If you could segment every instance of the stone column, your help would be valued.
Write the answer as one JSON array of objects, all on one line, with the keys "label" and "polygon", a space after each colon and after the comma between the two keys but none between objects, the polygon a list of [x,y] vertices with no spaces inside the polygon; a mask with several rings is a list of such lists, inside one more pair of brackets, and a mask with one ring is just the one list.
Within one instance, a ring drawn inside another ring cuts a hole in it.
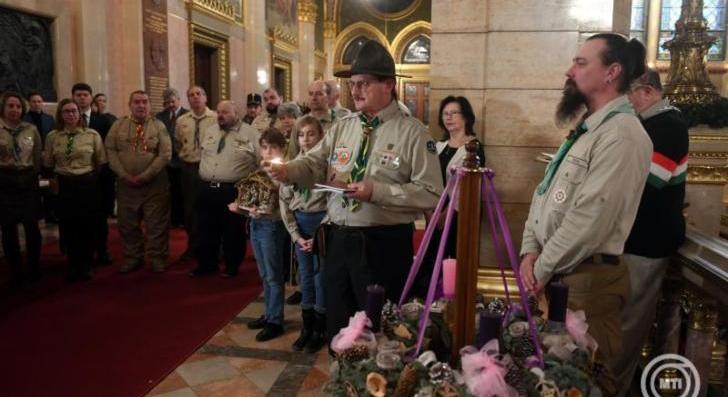
[{"label": "stone column", "polygon": [[[628,29],[630,9],[628,0],[599,1],[595,0],[547,0],[535,3],[527,0],[469,0],[463,1],[443,0],[432,3],[432,44],[430,120],[436,120],[440,100],[449,95],[463,95],[470,100],[476,115],[476,133],[485,146],[486,165],[494,169],[498,190],[517,248],[520,243],[524,223],[534,189],[543,176],[545,164],[534,161],[540,152],[555,152],[569,129],[556,127],[553,116],[565,81],[564,75],[581,43],[591,32],[614,31],[624,32]],[[482,227],[481,265],[495,266],[492,244],[487,227]],[[432,136],[438,137],[442,134],[436,123],[431,123]]]},{"label": "stone column", "polygon": [[299,0],[297,5],[298,17],[299,57],[299,65],[297,77],[293,79],[292,98],[287,98],[287,100],[294,100],[302,103],[307,96],[308,86],[314,79],[315,67],[315,23],[318,16],[317,6],[314,0]]},{"label": "stone column", "polygon": [[[79,73],[81,81],[88,83],[93,89],[94,93],[99,92],[107,93],[109,88],[108,81],[108,52],[100,49],[107,46],[106,44],[111,37],[107,32],[106,14],[107,2],[90,0],[82,0],[80,7],[80,58]],[[69,96],[70,92],[66,93],[59,93],[59,98]]]},{"label": "stone column", "polygon": [[334,46],[336,34],[336,22],[333,20],[325,20],[324,23],[324,51],[326,55],[326,67],[324,73],[324,79],[327,80],[333,79],[334,66],[335,62],[334,57]]},{"label": "stone column", "polygon": [[242,69],[242,75],[245,87],[245,95],[251,92],[255,92],[261,94],[264,89],[272,86],[272,67],[271,60],[270,43],[266,29],[265,12],[265,2],[259,1],[246,1],[247,11],[245,18],[244,55],[244,65]]}]

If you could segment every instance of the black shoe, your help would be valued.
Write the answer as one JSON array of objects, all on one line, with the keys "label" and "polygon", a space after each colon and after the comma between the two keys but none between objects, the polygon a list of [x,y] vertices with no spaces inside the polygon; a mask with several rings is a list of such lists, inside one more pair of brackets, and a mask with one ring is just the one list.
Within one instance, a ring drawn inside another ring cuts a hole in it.
[{"label": "black shoe", "polygon": [[196,267],[195,269],[188,273],[188,276],[193,278],[200,277],[211,274],[216,272],[216,269],[211,269],[199,267]]},{"label": "black shoe", "polygon": [[261,329],[265,327],[266,323],[266,319],[264,315],[261,315],[258,319],[250,321],[246,324],[249,329]]},{"label": "black shoe", "polygon": [[310,337],[307,342],[304,349],[305,352],[310,354],[318,352],[326,343],[326,339],[325,335],[326,329],[326,315],[321,313],[315,312],[315,320],[313,330]]},{"label": "black shoe", "polygon": [[284,333],[283,327],[281,325],[270,323],[266,323],[265,327],[261,331],[257,333],[255,338],[257,342],[262,342],[270,340],[276,338]]},{"label": "black shoe", "polygon": [[315,323],[314,310],[312,309],[302,309],[302,319],[303,323],[300,335],[297,339],[292,345],[292,349],[295,351],[303,351],[307,344],[313,333]]},{"label": "black shoe", "polygon": [[237,275],[237,270],[227,269],[220,273],[220,276],[223,278],[231,278]]},{"label": "black shoe", "polygon": [[286,304],[291,305],[297,305],[301,303],[302,299],[302,295],[300,291],[295,291],[294,293],[289,296],[286,300]]}]

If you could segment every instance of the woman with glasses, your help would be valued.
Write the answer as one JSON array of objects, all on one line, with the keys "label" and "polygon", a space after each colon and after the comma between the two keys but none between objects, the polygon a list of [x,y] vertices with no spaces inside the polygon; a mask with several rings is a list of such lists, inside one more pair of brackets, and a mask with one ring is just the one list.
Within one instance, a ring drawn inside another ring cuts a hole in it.
[{"label": "woman with glasses", "polygon": [[98,181],[98,171],[107,161],[105,150],[100,136],[96,131],[83,126],[78,106],[70,99],[66,98],[59,102],[56,113],[56,128],[47,137],[43,159],[45,167],[52,169],[57,182],[59,206],[59,219],[67,238],[67,254],[69,265],[67,281],[88,281],[91,277],[91,267],[93,259],[94,241],[94,223],[101,214],[100,203],[101,199]]},{"label": "woman with glasses", "polygon": [[33,124],[22,121],[27,111],[27,105],[19,94],[7,91],[0,98],[0,226],[3,250],[11,271],[12,282],[17,284],[23,281],[22,259],[18,234],[18,224],[23,223],[25,235],[27,262],[30,278],[33,282],[40,277],[39,265],[41,245],[41,237],[38,222],[42,213],[40,203],[40,191],[38,179],[41,163],[42,143],[39,133]]},{"label": "woman with glasses", "polygon": [[[439,158],[443,180],[446,185],[451,176],[450,170],[462,164],[466,154],[465,144],[476,139],[474,128],[475,117],[472,107],[467,99],[461,96],[449,96],[442,100],[439,111],[438,124],[444,131],[444,139],[436,144],[436,150]],[[428,267],[430,271],[420,271],[420,273],[428,276],[419,279],[417,284],[419,293],[426,294],[429,275],[433,267],[444,225],[445,211],[439,220],[431,220],[439,223],[435,231],[432,242],[428,248],[423,264]],[[453,215],[452,223],[445,248],[444,258],[452,258],[456,257],[457,231],[457,210]],[[484,166],[485,157],[482,144],[478,143],[478,158],[480,166]]]}]

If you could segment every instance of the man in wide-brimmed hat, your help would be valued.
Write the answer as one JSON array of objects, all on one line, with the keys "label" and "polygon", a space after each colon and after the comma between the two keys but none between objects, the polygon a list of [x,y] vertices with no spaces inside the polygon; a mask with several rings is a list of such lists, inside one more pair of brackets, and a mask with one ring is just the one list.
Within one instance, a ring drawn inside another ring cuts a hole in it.
[{"label": "man in wide-brimmed hat", "polygon": [[[335,335],[355,312],[366,307],[367,285],[378,284],[384,287],[387,299],[397,301],[404,285],[413,257],[412,239],[415,219],[424,212],[434,208],[443,189],[443,184],[434,142],[422,124],[414,118],[403,115],[396,100],[396,77],[394,61],[388,51],[375,41],[369,41],[362,46],[349,69],[334,74],[338,77],[350,78],[348,83],[357,112],[336,122],[319,145],[305,156],[282,165],[262,163],[273,178],[305,188],[317,183],[324,183],[345,189],[343,193],[333,193],[329,196],[326,220],[330,223],[323,272],[328,336]],[[316,175],[326,174],[326,181],[316,180]]]}]

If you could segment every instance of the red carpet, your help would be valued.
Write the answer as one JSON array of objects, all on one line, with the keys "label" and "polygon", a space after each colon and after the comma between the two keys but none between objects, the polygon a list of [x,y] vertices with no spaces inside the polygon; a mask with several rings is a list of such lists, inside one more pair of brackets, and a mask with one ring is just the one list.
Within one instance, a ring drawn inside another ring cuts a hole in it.
[{"label": "red carpet", "polygon": [[110,251],[115,263],[96,272],[93,281],[80,284],[66,284],[63,280],[65,273],[65,260],[55,243],[46,245],[43,251],[44,280],[36,285],[11,290],[7,284],[0,285],[0,388],[0,395],[17,397],[52,396],[84,397],[143,396],[227,323],[260,293],[260,283],[250,249],[238,276],[229,280],[214,276],[191,280],[187,275],[193,264],[176,262],[186,244],[184,231],[177,229],[172,231],[170,248],[172,265],[165,274],[153,274],[148,267],[129,275],[117,274],[122,258],[118,233],[113,226],[110,231]]}]

